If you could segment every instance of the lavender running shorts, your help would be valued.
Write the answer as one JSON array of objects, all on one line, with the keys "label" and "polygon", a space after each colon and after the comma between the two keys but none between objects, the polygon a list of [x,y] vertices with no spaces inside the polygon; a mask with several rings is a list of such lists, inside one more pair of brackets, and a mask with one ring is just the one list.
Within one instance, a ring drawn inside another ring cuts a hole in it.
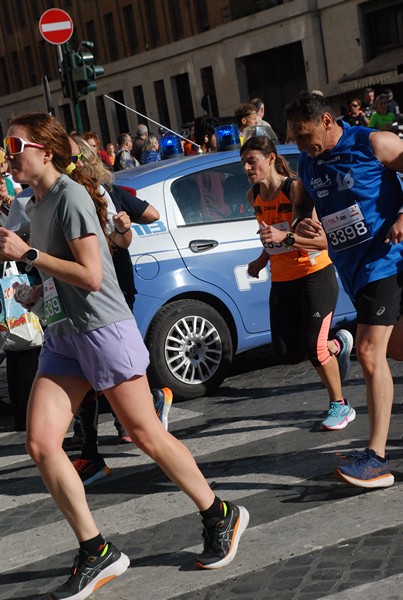
[{"label": "lavender running shorts", "polygon": [[87,380],[96,392],[110,388],[130,379],[134,376],[141,376],[145,374],[149,361],[148,351],[138,330],[137,325],[134,319],[130,319],[110,324],[106,326],[89,332],[60,336],[51,336],[48,329],[45,333],[45,343],[40,354],[37,375],[61,375],[81,378]]}]

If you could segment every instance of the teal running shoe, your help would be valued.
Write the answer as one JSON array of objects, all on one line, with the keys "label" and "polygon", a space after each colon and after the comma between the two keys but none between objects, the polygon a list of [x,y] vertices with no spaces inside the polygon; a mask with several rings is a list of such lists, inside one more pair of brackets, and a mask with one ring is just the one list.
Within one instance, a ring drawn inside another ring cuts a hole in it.
[{"label": "teal running shoe", "polygon": [[344,400],[345,404],[340,404],[339,402],[335,401],[330,402],[328,413],[326,419],[322,423],[322,430],[339,430],[344,428],[352,421],[356,418],[356,412],[346,400]]},{"label": "teal running shoe", "polygon": [[334,337],[338,340],[341,348],[339,354],[335,355],[338,362],[341,382],[345,381],[349,377],[351,370],[351,362],[350,357],[353,346],[353,337],[349,331],[344,329],[340,329]]}]

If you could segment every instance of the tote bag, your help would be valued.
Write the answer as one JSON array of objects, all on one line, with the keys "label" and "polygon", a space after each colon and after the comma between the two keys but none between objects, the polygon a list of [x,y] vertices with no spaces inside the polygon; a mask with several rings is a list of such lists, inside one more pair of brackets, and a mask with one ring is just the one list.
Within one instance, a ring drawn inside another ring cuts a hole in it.
[{"label": "tote bag", "polygon": [[30,285],[27,275],[19,273],[15,263],[12,261],[4,264],[3,269],[4,276],[0,278],[0,349],[17,351],[30,349],[42,345],[44,338],[43,331],[38,316],[34,313],[27,310],[19,303],[14,299],[15,288],[19,285]]}]

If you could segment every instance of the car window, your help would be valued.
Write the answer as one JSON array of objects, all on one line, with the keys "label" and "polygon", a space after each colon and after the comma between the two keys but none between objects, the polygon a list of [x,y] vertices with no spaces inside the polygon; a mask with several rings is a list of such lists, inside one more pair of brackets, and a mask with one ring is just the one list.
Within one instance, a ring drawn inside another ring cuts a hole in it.
[{"label": "car window", "polygon": [[187,175],[173,182],[171,190],[173,196],[183,217],[185,225],[199,224],[249,218],[253,218],[253,212],[250,205],[246,200],[246,193],[250,185],[240,162],[215,167]]},{"label": "car window", "polygon": [[283,157],[287,160],[291,170],[296,174],[297,174],[298,170],[298,162],[299,154],[290,154]]},{"label": "car window", "polygon": [[[240,161],[226,165],[222,165],[187,175],[174,181],[171,186],[171,192],[182,215],[185,226],[215,222],[254,218],[253,209],[246,199],[246,193],[250,186]],[[298,154],[286,156],[293,171],[297,170]]]}]

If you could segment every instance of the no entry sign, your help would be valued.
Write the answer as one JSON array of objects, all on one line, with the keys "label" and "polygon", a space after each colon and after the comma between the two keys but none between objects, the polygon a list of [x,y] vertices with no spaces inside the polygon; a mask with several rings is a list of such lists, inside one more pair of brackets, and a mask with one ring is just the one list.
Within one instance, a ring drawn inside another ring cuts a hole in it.
[{"label": "no entry sign", "polygon": [[60,9],[49,9],[42,14],[39,23],[40,32],[43,38],[49,43],[58,45],[67,42],[73,34],[73,23],[71,17],[64,11]]}]

